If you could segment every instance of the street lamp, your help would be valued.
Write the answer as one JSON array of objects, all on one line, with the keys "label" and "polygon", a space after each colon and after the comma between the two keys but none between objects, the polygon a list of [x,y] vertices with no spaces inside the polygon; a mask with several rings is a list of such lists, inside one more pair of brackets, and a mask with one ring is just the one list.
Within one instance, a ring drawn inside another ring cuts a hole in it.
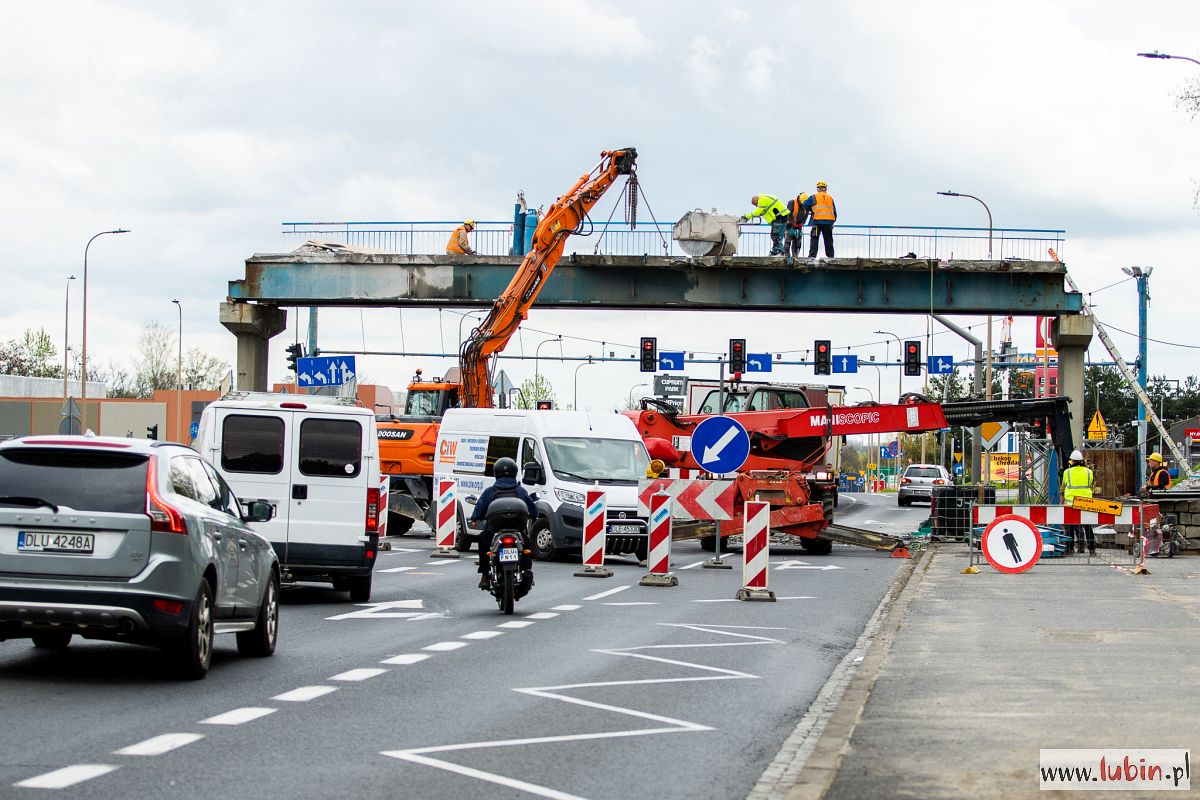
[{"label": "street lamp", "polygon": [[81,410],[82,420],[81,431],[87,432],[87,408],[86,404],[87,394],[87,304],[88,280],[88,251],[92,242],[100,236],[110,234],[123,234],[131,231],[124,229],[115,229],[97,233],[90,238],[85,246],[84,259],[83,290],[82,334],[81,367]]},{"label": "street lamp", "polygon": [[631,387],[629,392],[628,403],[629,407],[632,408],[634,404],[633,403],[633,397],[634,391],[640,387],[645,387],[649,388],[650,384],[646,383],[640,383]]},{"label": "street lamp", "polygon": [[75,275],[70,275],[67,280],[66,285],[65,300],[64,323],[64,358],[63,381],[63,398],[65,403],[68,397],[69,352],[69,304],[70,282],[75,280]]},{"label": "street lamp", "polygon": [[535,378],[533,388],[535,394],[534,401],[541,399],[540,394],[541,393],[539,381],[540,373],[540,348],[547,343],[563,341],[561,335],[553,339],[548,339],[538,344],[535,350]]},{"label": "street lamp", "polygon": [[1183,60],[1191,62],[1200,66],[1200,60],[1185,56],[1180,56],[1167,54],[1156,51],[1151,52],[1146,52],[1138,53],[1137,56],[1154,59],[1168,59]]},{"label": "street lamp", "polygon": [[896,402],[900,402],[899,397],[903,394],[902,385],[903,376],[904,372],[903,367],[903,360],[904,356],[903,349],[903,345],[899,337],[895,333],[879,330],[875,330],[875,334],[891,336],[896,339],[898,346],[898,352],[900,353],[901,361],[898,377],[898,394]]},{"label": "street lamp", "polygon": [[950,197],[965,197],[978,201],[984,208],[988,217],[988,261],[992,260],[993,228],[992,216],[989,208],[986,203],[976,196],[968,194],[948,191],[937,192],[938,195]]},{"label": "street lamp", "polygon": [[179,315],[178,346],[177,377],[178,390],[177,395],[177,434],[181,443],[185,441],[180,432],[183,428],[182,407],[182,394],[183,390],[182,369],[182,307],[181,303],[177,298],[170,301],[178,307]]},{"label": "street lamp", "polygon": [[582,367],[595,364],[590,355],[588,357],[588,361],[579,363],[574,372],[574,394],[573,409],[577,411],[578,410],[578,372]]}]

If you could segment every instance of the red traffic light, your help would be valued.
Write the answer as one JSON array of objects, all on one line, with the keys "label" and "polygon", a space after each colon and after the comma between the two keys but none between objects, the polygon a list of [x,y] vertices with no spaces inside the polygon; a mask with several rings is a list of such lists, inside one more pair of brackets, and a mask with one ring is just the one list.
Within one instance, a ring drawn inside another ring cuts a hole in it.
[{"label": "red traffic light", "polygon": [[818,347],[818,352],[823,353],[827,352],[828,348],[826,344],[820,344]]},{"label": "red traffic light", "polygon": [[908,347],[908,351],[910,354],[915,353],[918,351],[918,347],[915,345],[910,343]]},{"label": "red traffic light", "polygon": [[648,339],[644,339],[642,345],[642,349],[649,351],[654,349],[654,342]]}]

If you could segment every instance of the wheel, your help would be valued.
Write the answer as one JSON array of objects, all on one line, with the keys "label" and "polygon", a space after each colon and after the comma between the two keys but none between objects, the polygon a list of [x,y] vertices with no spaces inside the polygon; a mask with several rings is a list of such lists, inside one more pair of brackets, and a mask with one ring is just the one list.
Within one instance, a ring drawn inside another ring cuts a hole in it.
[{"label": "wheel", "polygon": [[175,644],[174,649],[178,675],[183,678],[195,680],[205,677],[211,664],[214,631],[213,624],[213,591],[207,580],[202,580],[193,604],[187,631]]},{"label": "wheel", "polygon": [[72,633],[64,631],[50,631],[32,635],[32,642],[35,648],[47,650],[62,650],[67,648],[72,638]]},{"label": "wheel", "polygon": [[369,573],[362,576],[356,576],[348,579],[349,589],[349,597],[352,602],[359,603],[369,602],[371,594],[373,573]]},{"label": "wheel", "polygon": [[535,558],[542,561],[550,561],[555,559],[559,554],[553,540],[553,535],[548,520],[542,519],[534,524],[530,533],[531,549]]},{"label": "wheel", "polygon": [[404,515],[389,511],[387,522],[387,532],[389,536],[400,536],[406,534],[414,524],[414,520],[410,517]]},{"label": "wheel", "polygon": [[348,591],[350,588],[350,581],[348,578],[340,577],[332,578],[332,587],[334,591]]},{"label": "wheel", "polygon": [[458,519],[455,540],[455,550],[461,553],[465,553],[470,551],[472,537],[467,535],[465,520],[460,512]]},{"label": "wheel", "polygon": [[710,537],[703,537],[699,539],[702,550],[708,552],[715,552],[716,548],[716,539],[715,535]]},{"label": "wheel", "polygon": [[502,587],[498,601],[502,612],[507,615],[512,615],[514,612],[515,588],[515,571],[511,570],[505,570],[502,574]]},{"label": "wheel", "polygon": [[898,496],[897,500],[898,506],[903,507],[907,507],[911,505],[911,499]]},{"label": "wheel", "polygon": [[242,656],[261,657],[271,656],[275,651],[277,639],[279,613],[279,577],[273,570],[263,592],[262,602],[257,615],[255,629],[248,631],[241,631],[236,634],[238,651]]},{"label": "wheel", "polygon": [[801,545],[805,553],[811,555],[829,555],[832,551],[833,542],[826,539],[802,539]]}]

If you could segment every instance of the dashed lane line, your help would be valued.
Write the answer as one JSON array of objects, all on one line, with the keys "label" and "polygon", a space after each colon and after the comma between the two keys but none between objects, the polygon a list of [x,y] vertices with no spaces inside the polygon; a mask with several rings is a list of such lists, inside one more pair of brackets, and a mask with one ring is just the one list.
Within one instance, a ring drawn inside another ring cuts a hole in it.
[{"label": "dashed lane line", "polygon": [[557,606],[551,608],[552,611],[566,612],[580,609],[583,606],[572,604],[565,604]]},{"label": "dashed lane line", "polygon": [[622,607],[627,606],[638,606],[657,605],[660,603],[653,601],[630,601],[626,602],[606,602],[601,605]]},{"label": "dashed lane line", "polygon": [[157,756],[204,738],[204,734],[188,733],[168,733],[151,738],[115,751],[115,755],[144,756]]},{"label": "dashed lane line", "polygon": [[278,709],[261,707],[242,707],[200,721],[201,724],[235,726],[243,724],[273,713]]},{"label": "dashed lane line", "polygon": [[300,687],[275,696],[271,699],[278,701],[293,702],[306,702],[331,693],[337,691],[338,687],[321,685]]},{"label": "dashed lane line", "polygon": [[381,675],[390,671],[384,668],[358,668],[346,671],[331,677],[330,680],[349,682],[358,682]]},{"label": "dashed lane line", "polygon": [[439,559],[432,561],[426,562],[425,566],[449,566],[461,563],[467,563],[462,560],[458,560],[447,558]]},{"label": "dashed lane line", "polygon": [[503,635],[506,631],[490,630],[486,630],[482,631],[477,631],[463,635],[459,638],[474,640],[484,640],[494,638]]},{"label": "dashed lane line", "polygon": [[453,641],[446,641],[435,643],[422,648],[424,650],[438,652],[443,652],[455,650],[468,646],[469,642]]},{"label": "dashed lane line", "polygon": [[527,619],[532,620],[544,620],[557,617],[560,614],[551,612],[539,612],[528,615]]},{"label": "dashed lane line", "polygon": [[582,598],[586,601],[598,600],[613,595],[631,588],[631,585],[626,585],[622,586],[618,586],[608,590]]},{"label": "dashed lane line", "polygon": [[503,623],[497,626],[498,628],[514,629],[524,628],[536,624],[535,622],[526,620],[516,620]]},{"label": "dashed lane line", "polygon": [[430,656],[426,654],[412,653],[407,654],[403,654],[390,657],[379,662],[380,664],[399,665],[412,665],[428,659]]},{"label": "dashed lane line", "polygon": [[414,566],[400,566],[396,567],[379,570],[379,572],[388,573],[401,573],[415,570],[418,568]]},{"label": "dashed lane line", "polygon": [[118,765],[88,764],[80,764],[59,769],[14,784],[15,787],[28,788],[55,789],[65,788],[103,775],[118,769]]}]

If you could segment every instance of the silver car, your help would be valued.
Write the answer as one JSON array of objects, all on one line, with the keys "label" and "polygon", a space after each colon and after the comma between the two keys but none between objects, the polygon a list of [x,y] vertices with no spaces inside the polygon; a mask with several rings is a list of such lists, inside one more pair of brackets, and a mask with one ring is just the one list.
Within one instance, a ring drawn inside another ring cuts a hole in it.
[{"label": "silver car", "polygon": [[245,523],[270,520],[271,505],[256,502],[243,509],[224,480],[190,448],[172,443],[90,436],[26,436],[0,443],[0,640],[30,638],[38,648],[66,648],[73,636],[158,646],[172,653],[182,677],[203,678],[210,666],[214,633],[236,633],[240,653],[267,657],[275,651],[278,629],[279,565],[272,546]]},{"label": "silver car", "polygon": [[898,491],[898,506],[909,506],[915,500],[932,502],[932,491],[934,486],[948,485],[952,483],[949,473],[943,466],[931,464],[909,464],[900,478],[900,483]]}]

